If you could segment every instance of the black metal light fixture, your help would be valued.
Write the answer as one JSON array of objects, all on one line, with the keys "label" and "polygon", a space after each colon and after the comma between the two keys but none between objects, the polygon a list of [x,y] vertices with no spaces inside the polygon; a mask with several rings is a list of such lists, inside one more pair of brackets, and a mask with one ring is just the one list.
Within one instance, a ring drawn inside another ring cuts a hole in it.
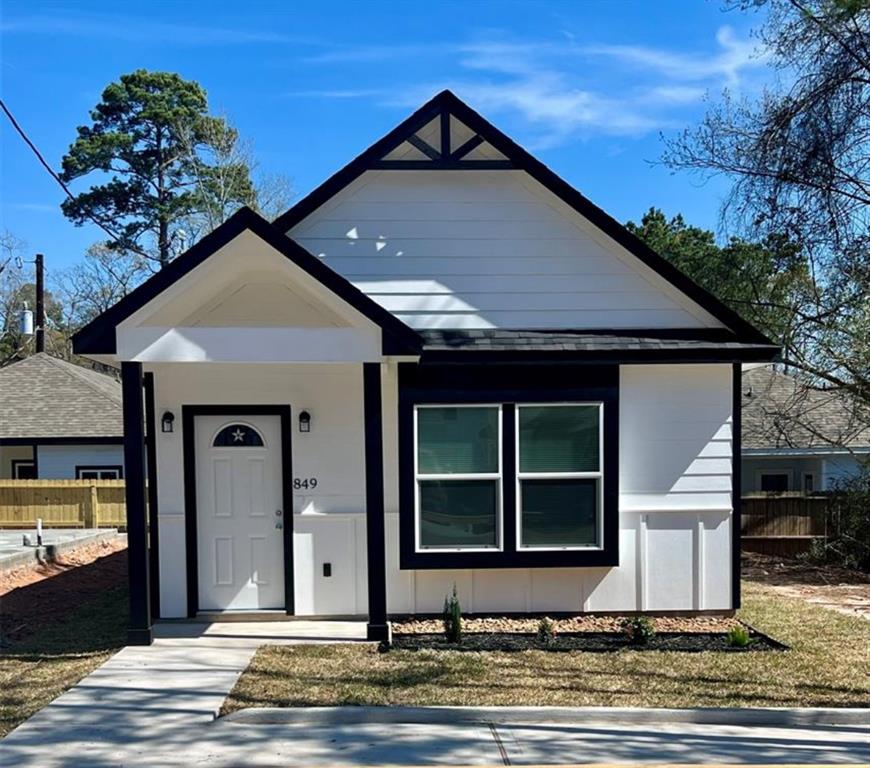
[{"label": "black metal light fixture", "polygon": [[175,417],[173,413],[169,411],[165,411],[161,418],[161,431],[164,433],[172,433],[174,430],[174,423]]},{"label": "black metal light fixture", "polygon": [[304,410],[299,413],[299,431],[305,433],[310,432],[311,426],[311,416],[309,412]]}]

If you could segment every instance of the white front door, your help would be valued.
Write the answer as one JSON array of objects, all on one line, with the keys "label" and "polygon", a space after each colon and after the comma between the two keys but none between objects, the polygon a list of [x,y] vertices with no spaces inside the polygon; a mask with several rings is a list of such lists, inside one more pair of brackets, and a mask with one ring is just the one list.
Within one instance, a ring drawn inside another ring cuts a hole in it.
[{"label": "white front door", "polygon": [[285,604],[284,582],[281,429],[278,415],[220,416],[195,416],[196,488],[199,606],[200,610],[250,610],[283,609]]}]

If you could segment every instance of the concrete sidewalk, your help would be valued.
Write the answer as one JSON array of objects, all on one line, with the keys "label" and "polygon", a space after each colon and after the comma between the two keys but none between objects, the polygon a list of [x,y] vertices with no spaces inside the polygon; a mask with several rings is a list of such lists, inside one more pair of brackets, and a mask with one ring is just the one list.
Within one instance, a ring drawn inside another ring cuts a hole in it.
[{"label": "concrete sidewalk", "polygon": [[261,724],[213,717],[259,644],[360,640],[366,625],[356,622],[296,622],[237,624],[163,624],[158,629],[159,638],[152,646],[126,648],[0,742],[0,766],[208,766],[417,765],[427,764],[464,765],[673,762],[694,763],[870,763],[870,732],[867,725],[811,725],[793,728],[719,724],[598,722],[512,722],[506,718],[460,719],[461,723],[437,722],[395,723],[372,717],[360,708],[358,719],[342,711],[343,724],[307,721]]}]

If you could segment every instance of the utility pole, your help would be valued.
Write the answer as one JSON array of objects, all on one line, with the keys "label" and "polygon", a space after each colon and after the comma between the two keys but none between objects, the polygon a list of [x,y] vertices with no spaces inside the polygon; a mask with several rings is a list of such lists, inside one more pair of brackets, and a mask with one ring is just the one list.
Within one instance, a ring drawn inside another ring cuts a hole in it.
[{"label": "utility pole", "polygon": [[45,319],[44,296],[44,259],[43,254],[36,254],[35,260],[36,276],[36,318],[35,341],[35,351],[38,353],[45,351]]}]

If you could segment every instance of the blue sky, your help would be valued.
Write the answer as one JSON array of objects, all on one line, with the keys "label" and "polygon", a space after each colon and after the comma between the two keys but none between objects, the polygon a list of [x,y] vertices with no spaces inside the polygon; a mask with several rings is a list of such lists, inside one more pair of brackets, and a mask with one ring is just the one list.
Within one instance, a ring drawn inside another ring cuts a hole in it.
[{"label": "blue sky", "polygon": [[[721,11],[718,2],[624,0],[556,2],[478,1],[421,3],[353,2],[133,2],[2,0],[2,97],[55,168],[106,84],[134,68],[164,69],[200,82],[207,90],[213,111],[227,115],[251,144],[262,171],[290,176],[298,196],[307,193],[441,88],[450,88],[617,219],[639,218],[650,205],[684,214],[689,222],[716,229],[725,181],[705,183],[654,164],[662,150],[660,134],[672,135],[701,118],[707,98],[717,98],[724,88],[752,96],[772,77],[750,34],[760,17]],[[59,212],[62,193],[4,121],[0,138],[0,226],[27,242],[29,252],[44,251],[50,268],[61,269],[79,259],[87,246],[101,238],[98,229],[73,227]]]}]

